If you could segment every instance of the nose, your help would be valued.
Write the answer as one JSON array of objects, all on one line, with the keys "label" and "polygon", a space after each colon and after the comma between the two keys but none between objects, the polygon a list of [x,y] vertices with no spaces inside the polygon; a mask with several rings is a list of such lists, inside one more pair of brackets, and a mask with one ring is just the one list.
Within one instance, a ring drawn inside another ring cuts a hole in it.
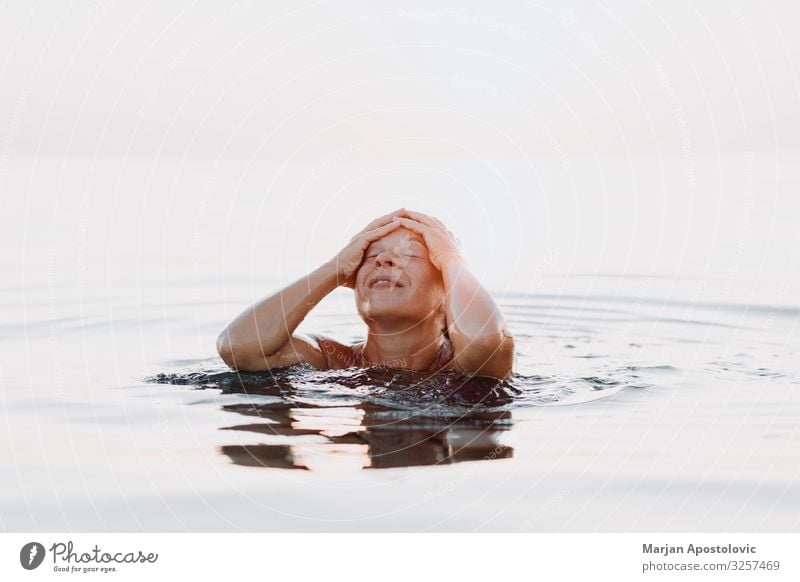
[{"label": "nose", "polygon": [[375,258],[375,264],[377,267],[388,266],[392,267],[397,265],[397,258],[394,254],[389,251],[381,251]]}]

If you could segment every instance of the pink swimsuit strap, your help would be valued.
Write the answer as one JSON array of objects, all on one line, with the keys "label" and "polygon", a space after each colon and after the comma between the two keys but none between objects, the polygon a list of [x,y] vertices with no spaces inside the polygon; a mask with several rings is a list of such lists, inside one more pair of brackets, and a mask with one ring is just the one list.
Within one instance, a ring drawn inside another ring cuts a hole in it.
[{"label": "pink swimsuit strap", "polygon": [[364,368],[364,360],[363,353],[365,344],[361,345],[353,348],[353,360],[352,367]]}]

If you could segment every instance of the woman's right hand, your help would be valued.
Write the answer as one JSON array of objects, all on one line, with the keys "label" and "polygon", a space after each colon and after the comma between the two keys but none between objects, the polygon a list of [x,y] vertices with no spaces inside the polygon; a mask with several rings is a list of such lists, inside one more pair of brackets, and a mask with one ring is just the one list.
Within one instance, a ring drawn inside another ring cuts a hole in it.
[{"label": "woman's right hand", "polygon": [[372,221],[361,231],[352,238],[349,244],[336,255],[331,261],[336,268],[337,276],[337,281],[340,285],[353,288],[357,271],[362,263],[364,254],[370,244],[401,226],[400,221],[393,218],[405,215],[405,210],[401,209],[380,217]]}]

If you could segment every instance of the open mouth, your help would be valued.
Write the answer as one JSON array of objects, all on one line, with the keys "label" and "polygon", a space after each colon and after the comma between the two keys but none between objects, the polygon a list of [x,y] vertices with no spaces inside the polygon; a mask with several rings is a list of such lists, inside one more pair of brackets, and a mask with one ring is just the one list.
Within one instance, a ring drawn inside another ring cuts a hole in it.
[{"label": "open mouth", "polygon": [[372,278],[368,284],[368,288],[373,289],[391,289],[395,287],[403,287],[403,286],[398,279],[388,276],[381,275]]}]

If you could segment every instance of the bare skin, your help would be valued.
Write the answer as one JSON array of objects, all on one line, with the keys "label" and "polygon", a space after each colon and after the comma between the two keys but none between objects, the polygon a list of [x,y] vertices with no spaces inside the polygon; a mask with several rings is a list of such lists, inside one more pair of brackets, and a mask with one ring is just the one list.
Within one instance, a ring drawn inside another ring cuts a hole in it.
[{"label": "bare skin", "polygon": [[[514,341],[495,302],[468,268],[454,236],[439,219],[420,213],[401,209],[374,220],[332,259],[303,278],[247,308],[218,336],[217,349],[224,361],[233,369],[252,371],[268,370],[305,362],[319,369],[328,369],[378,365],[416,370],[449,369],[466,373],[505,379],[513,374]],[[315,334],[299,334],[294,331],[313,307],[340,285],[354,289],[357,310],[368,327],[366,341],[355,345],[345,345],[331,338]],[[452,350],[453,358],[436,368],[448,340]]]}]

